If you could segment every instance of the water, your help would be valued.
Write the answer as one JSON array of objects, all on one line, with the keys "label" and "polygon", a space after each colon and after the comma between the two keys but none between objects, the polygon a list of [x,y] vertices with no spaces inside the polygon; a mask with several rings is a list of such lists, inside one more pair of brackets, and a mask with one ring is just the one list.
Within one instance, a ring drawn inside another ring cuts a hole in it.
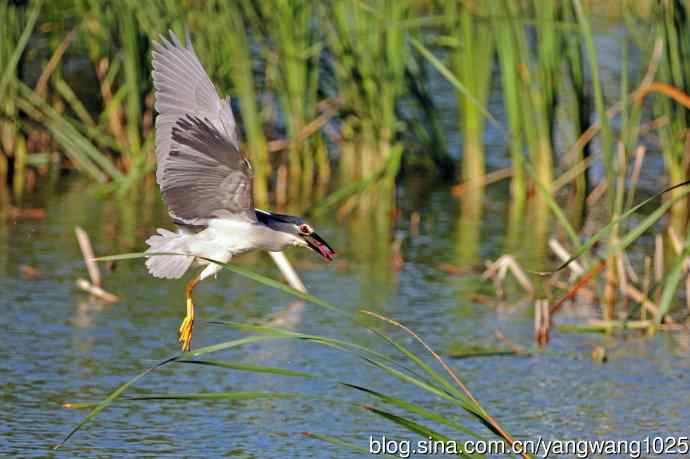
[{"label": "water", "polygon": [[[0,372],[3,388],[0,415],[0,456],[13,457],[357,457],[361,455],[303,436],[303,431],[336,435],[366,448],[370,436],[417,440],[393,424],[364,411],[360,405],[376,401],[328,382],[172,364],[146,377],[130,393],[234,391],[284,391],[305,393],[306,398],[239,402],[120,401],[101,413],[58,452],[50,450],[87,412],[61,408],[64,402],[97,401],[138,372],[177,351],[176,330],[184,314],[183,281],[161,281],[148,276],[140,260],[123,261],[105,277],[105,287],[122,297],[114,306],[92,299],[74,287],[75,279],[87,276],[72,230],[77,223],[89,230],[98,255],[140,250],[147,235],[167,220],[156,197],[133,197],[127,203],[89,193],[85,182],[68,180],[36,196],[29,204],[45,207],[44,221],[7,222],[0,230],[0,287],[2,293]],[[649,435],[686,435],[690,419],[690,402],[687,397],[690,344],[686,334],[663,334],[650,338],[632,335],[622,338],[556,332],[547,350],[532,357],[501,357],[449,360],[466,384],[509,433],[523,439],[641,439]],[[492,288],[478,281],[478,275],[450,276],[437,267],[455,260],[457,230],[456,204],[446,191],[423,185],[413,197],[409,183],[402,197],[403,215],[396,227],[405,263],[397,273],[384,251],[371,251],[362,243],[371,227],[339,224],[328,219],[313,224],[339,251],[340,262],[327,265],[306,251],[293,250],[288,253],[312,293],[351,310],[363,305],[403,321],[442,352],[457,343],[494,346],[494,330],[500,330],[518,345],[532,347],[532,319],[527,307],[516,300],[496,308],[471,301],[475,293],[492,294]],[[196,347],[240,337],[240,332],[202,323],[214,317],[242,322],[273,321],[294,330],[344,338],[391,352],[380,340],[348,320],[317,307],[291,305],[291,298],[224,271],[216,281],[203,283],[195,294],[200,316],[193,343]],[[297,340],[250,345],[218,356],[227,360],[310,371],[331,379],[361,384],[448,414],[455,412],[442,402],[390,378],[351,355]],[[490,258],[500,254],[505,230],[505,197],[500,185],[491,189],[482,230],[481,257]],[[240,263],[266,275],[279,276],[266,255],[244,255]],[[412,236],[407,223],[411,207],[421,212],[420,234]],[[594,346],[606,346],[610,362],[597,365],[589,356]],[[38,279],[25,279],[20,271],[25,264],[40,270]],[[480,432],[476,422],[460,414],[457,420]],[[394,335],[413,347],[410,340],[393,330]],[[313,399],[323,395],[333,400]]]}]

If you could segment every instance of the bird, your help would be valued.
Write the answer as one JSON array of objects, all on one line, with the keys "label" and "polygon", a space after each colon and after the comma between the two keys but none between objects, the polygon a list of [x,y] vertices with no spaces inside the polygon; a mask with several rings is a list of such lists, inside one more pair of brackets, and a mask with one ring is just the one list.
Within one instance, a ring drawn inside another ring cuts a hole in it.
[{"label": "bird", "polygon": [[176,231],[160,228],[146,240],[145,262],[148,272],[156,278],[179,279],[191,269],[197,271],[186,285],[186,314],[178,330],[179,340],[183,352],[190,351],[195,314],[192,292],[199,282],[217,275],[223,266],[212,261],[227,263],[234,256],[251,250],[280,251],[290,246],[310,248],[330,262],[337,254],[326,241],[301,217],[255,209],[253,195],[254,171],[251,162],[241,149],[238,132],[229,97],[221,99],[214,85],[203,67],[193,46],[188,31],[184,46],[171,30],[168,37],[161,34],[152,49],[152,75],[157,116],[155,122],[156,180]]}]

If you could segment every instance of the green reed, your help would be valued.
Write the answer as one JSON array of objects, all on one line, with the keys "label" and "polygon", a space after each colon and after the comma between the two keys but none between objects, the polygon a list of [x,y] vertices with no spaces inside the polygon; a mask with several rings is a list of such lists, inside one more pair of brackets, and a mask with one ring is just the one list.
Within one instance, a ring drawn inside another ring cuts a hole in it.
[{"label": "green reed", "polygon": [[[555,160],[553,134],[559,90],[564,89],[561,84],[564,59],[561,51],[565,32],[561,19],[562,2],[529,2],[522,4],[506,1],[490,2],[490,32],[496,41],[496,54],[499,66],[502,98],[507,123],[505,136],[512,161],[511,202],[508,230],[507,250],[515,250],[518,245],[519,234],[526,208],[533,223],[531,235],[528,240],[534,259],[543,259],[546,238],[549,231],[549,205],[542,192],[535,193],[530,206],[526,207],[528,191],[544,187],[549,194],[555,171]],[[532,166],[527,168],[527,161]]]},{"label": "green reed", "polygon": [[[686,93],[690,92],[690,34],[687,16],[690,12],[689,5],[685,2],[673,2],[667,1],[658,3],[653,13],[656,20],[656,36],[664,41],[665,45],[664,53],[659,66],[658,80],[670,84]],[[686,131],[690,126],[690,120],[688,116],[688,108],[679,105],[666,97],[659,97],[654,105],[655,116],[668,116],[669,122],[659,130],[664,160],[670,184],[687,180],[689,171],[687,153],[688,143]],[[684,234],[688,220],[688,201],[681,201],[671,210],[670,227],[679,234]]]},{"label": "green reed", "polygon": [[[118,168],[125,173],[138,174],[145,168],[153,142],[153,131],[149,124],[145,139],[143,131],[143,118],[151,115],[152,109],[150,105],[145,108],[144,97],[150,90],[150,79],[144,76],[150,72],[146,70],[146,51],[142,44],[137,21],[138,7],[136,2],[126,1],[116,4],[101,0],[75,1],[75,8],[79,15],[85,19],[85,24],[79,36],[88,50],[88,55],[96,75],[100,92],[102,108],[98,121],[102,131],[110,137],[110,144],[118,154]],[[124,189],[132,185],[127,181],[122,181]],[[147,150],[143,147],[147,142]]]},{"label": "green reed", "polygon": [[23,129],[20,113],[16,103],[18,87],[21,80],[20,69],[21,61],[35,25],[42,6],[40,1],[33,1],[30,6],[28,11],[22,11],[11,6],[6,2],[0,3],[0,22],[2,26],[0,32],[0,106],[0,179],[4,185],[12,175],[12,189],[16,199],[22,195],[24,187],[24,179],[28,162],[27,136]]},{"label": "green reed", "polygon": [[477,10],[480,4],[475,5],[473,9],[460,2],[447,2],[445,14],[448,21],[447,28],[452,47],[449,52],[449,67],[467,90],[456,94],[460,111],[460,131],[463,135],[462,172],[463,181],[470,183],[485,175],[485,154],[483,138],[485,129],[485,117],[478,106],[486,107],[492,79],[492,67],[495,47],[492,34],[484,12]]},{"label": "green reed", "polygon": [[325,143],[319,132],[307,133],[308,126],[317,118],[317,110],[322,42],[320,30],[313,26],[313,22],[318,13],[317,5],[312,2],[299,0],[256,4],[247,7],[249,20],[259,32],[262,52],[267,58],[267,84],[269,90],[275,93],[279,101],[287,136],[290,142],[285,153],[287,157],[287,180],[279,183],[285,190],[276,189],[276,197],[282,197],[282,202],[276,203],[282,207],[288,202],[301,203],[300,207],[305,207],[312,199],[313,186],[317,168],[321,181],[327,179],[329,168],[325,160],[327,156]]},{"label": "green reed", "polygon": [[[522,37],[521,31],[513,26],[516,16],[515,5],[511,2],[491,2],[491,31],[495,37],[497,54],[500,71],[502,95],[507,124],[509,129],[509,149],[513,174],[511,181],[511,197],[512,201],[510,222],[511,226],[509,233],[514,233],[516,227],[520,226],[525,206],[527,194],[523,152],[523,137],[521,127],[522,107],[520,79],[516,75],[525,44],[524,41],[519,41]],[[508,246],[514,246],[513,242]]]},{"label": "green reed", "polygon": [[329,61],[346,116],[342,121],[341,131],[344,142],[340,151],[339,169],[340,179],[343,184],[367,179],[379,171],[385,171],[384,177],[372,184],[372,192],[358,203],[360,209],[372,208],[374,203],[380,203],[385,216],[390,202],[392,181],[397,172],[402,146],[395,141],[400,126],[396,112],[396,104],[403,90],[405,65],[408,54],[408,48],[402,23],[407,17],[410,8],[409,2],[377,1],[367,5],[357,1],[337,0],[322,10],[321,19],[326,25],[326,38],[329,48]]}]

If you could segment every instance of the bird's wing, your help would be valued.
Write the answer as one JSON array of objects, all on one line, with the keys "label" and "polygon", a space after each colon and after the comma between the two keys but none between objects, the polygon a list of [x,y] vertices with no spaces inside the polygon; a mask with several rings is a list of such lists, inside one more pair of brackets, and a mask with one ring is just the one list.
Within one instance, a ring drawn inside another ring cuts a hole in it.
[{"label": "bird's wing", "polygon": [[[159,42],[154,43],[153,60],[153,78],[156,102],[156,153],[157,165],[156,178],[173,218],[187,224],[205,224],[200,220],[211,216],[200,209],[217,214],[223,210],[230,213],[244,210],[244,204],[252,202],[251,164],[240,152],[235,120],[228,99],[222,101],[199,60],[188,36],[184,47],[174,33],[170,31],[170,40],[161,35]],[[243,195],[230,198],[227,193],[233,191]],[[187,143],[176,144],[175,129],[178,137]],[[218,207],[224,203],[230,206],[226,210]],[[253,218],[253,209],[245,215]],[[236,174],[244,174],[241,180]],[[189,133],[182,132],[189,127]],[[192,177],[199,182],[192,182]]]},{"label": "bird's wing", "polygon": [[161,192],[172,217],[176,222],[188,225],[205,225],[209,218],[241,218],[256,221],[252,193],[253,170],[249,160],[240,153],[224,133],[220,132],[208,119],[202,119],[193,115],[186,115],[173,126],[171,134],[171,148],[166,162],[162,167]]}]

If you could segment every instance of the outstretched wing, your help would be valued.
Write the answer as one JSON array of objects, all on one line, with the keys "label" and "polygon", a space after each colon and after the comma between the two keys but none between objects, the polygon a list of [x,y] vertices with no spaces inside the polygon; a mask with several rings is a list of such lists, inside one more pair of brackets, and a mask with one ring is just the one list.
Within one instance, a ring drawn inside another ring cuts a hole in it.
[{"label": "outstretched wing", "polygon": [[[226,214],[242,211],[244,204],[251,205],[251,164],[240,152],[235,120],[228,99],[222,101],[198,59],[188,35],[186,46],[182,45],[174,33],[170,31],[170,40],[161,35],[159,43],[154,43],[153,60],[153,77],[156,101],[155,106],[158,113],[156,120],[156,149],[157,165],[156,178],[172,217],[179,222],[191,225],[204,225],[203,219],[216,216],[224,210]],[[246,194],[231,199],[227,194],[233,191]],[[218,206],[225,202],[231,207],[224,209]],[[234,174],[244,174],[240,181]]]},{"label": "outstretched wing", "polygon": [[203,225],[211,218],[242,218],[256,221],[252,193],[253,170],[248,159],[241,154],[224,134],[218,131],[208,119],[204,120],[192,115],[188,115],[179,120],[172,129],[172,141],[168,159],[162,168],[161,192],[173,219],[180,223],[190,225]]}]

